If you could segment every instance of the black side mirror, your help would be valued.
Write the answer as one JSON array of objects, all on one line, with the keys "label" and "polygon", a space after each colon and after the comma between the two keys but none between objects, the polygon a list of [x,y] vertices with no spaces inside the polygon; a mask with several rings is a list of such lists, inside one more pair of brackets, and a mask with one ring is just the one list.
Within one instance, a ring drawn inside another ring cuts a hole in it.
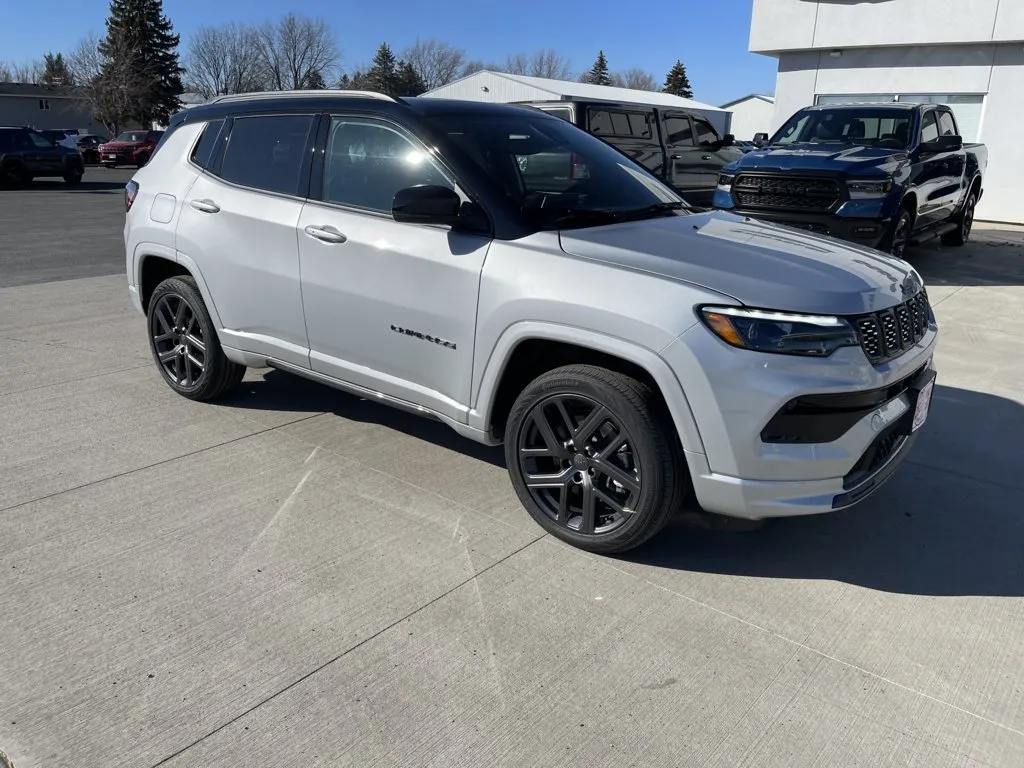
[{"label": "black side mirror", "polygon": [[955,135],[946,135],[938,137],[932,141],[920,144],[920,150],[924,152],[934,153],[953,152],[960,151],[963,147],[963,140],[961,136]]},{"label": "black side mirror", "polygon": [[462,201],[458,194],[451,188],[437,185],[421,185],[398,190],[393,199],[392,210],[393,218],[399,222],[453,226],[459,221]]},{"label": "black side mirror", "polygon": [[721,139],[720,144],[722,147],[726,147],[734,145],[735,141],[735,136],[732,134],[725,134]]},{"label": "black side mirror", "polygon": [[767,132],[759,132],[754,135],[753,142],[754,145],[759,148],[763,146],[768,143],[769,138]]}]

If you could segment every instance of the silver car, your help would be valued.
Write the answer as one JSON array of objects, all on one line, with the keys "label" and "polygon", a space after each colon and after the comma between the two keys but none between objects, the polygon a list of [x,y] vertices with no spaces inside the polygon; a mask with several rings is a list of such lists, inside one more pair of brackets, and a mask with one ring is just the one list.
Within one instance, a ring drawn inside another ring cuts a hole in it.
[{"label": "silver car", "polygon": [[156,369],[174,391],[199,401],[223,397],[251,367],[273,367],[441,420],[469,439],[503,446],[512,484],[529,514],[550,533],[578,547],[605,554],[635,547],[657,532],[678,508],[695,503],[708,512],[753,519],[822,513],[850,506],[874,492],[904,460],[929,412],[937,328],[922,281],[910,264],[879,252],[720,212],[696,213],[672,190],[622,154],[564,121],[528,108],[430,99],[394,99],[377,94],[309,91],[224,97],[175,116],[158,150],[127,186],[125,236],[129,290],[137,308],[146,315]]}]

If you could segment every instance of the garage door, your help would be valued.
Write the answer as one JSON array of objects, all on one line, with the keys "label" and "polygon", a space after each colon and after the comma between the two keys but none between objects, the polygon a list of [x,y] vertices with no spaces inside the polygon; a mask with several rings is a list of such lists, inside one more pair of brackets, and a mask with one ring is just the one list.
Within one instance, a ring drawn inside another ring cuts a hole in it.
[{"label": "garage door", "polygon": [[949,106],[955,115],[958,126],[964,141],[970,143],[979,141],[981,121],[984,102],[984,94],[822,94],[815,97],[815,104],[858,103],[885,103],[902,102],[944,104]]}]

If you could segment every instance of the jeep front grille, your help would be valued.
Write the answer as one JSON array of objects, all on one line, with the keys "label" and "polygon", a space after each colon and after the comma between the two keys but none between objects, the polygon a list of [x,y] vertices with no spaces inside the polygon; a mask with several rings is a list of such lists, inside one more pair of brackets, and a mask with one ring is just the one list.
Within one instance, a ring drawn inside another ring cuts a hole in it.
[{"label": "jeep front grille", "polygon": [[895,307],[877,312],[852,318],[864,353],[872,363],[881,363],[898,357],[915,344],[924,336],[928,328],[930,309],[926,293],[922,291],[908,301]]}]

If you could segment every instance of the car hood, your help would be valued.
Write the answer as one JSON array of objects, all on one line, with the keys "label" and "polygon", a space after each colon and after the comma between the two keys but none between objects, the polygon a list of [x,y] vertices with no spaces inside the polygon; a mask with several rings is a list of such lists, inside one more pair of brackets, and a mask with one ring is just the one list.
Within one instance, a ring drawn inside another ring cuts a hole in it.
[{"label": "car hood", "polygon": [[804,143],[778,147],[769,147],[748,152],[729,166],[729,170],[783,170],[837,171],[851,175],[877,175],[879,171],[889,172],[909,160],[907,151],[839,143]]},{"label": "car hood", "polygon": [[731,297],[747,306],[784,311],[825,314],[854,315],[891,307],[917,293],[923,285],[919,275],[909,263],[877,251],[770,223],[748,219],[720,211],[666,217],[578,230],[567,230],[560,232],[561,246],[567,254],[697,285]]}]

